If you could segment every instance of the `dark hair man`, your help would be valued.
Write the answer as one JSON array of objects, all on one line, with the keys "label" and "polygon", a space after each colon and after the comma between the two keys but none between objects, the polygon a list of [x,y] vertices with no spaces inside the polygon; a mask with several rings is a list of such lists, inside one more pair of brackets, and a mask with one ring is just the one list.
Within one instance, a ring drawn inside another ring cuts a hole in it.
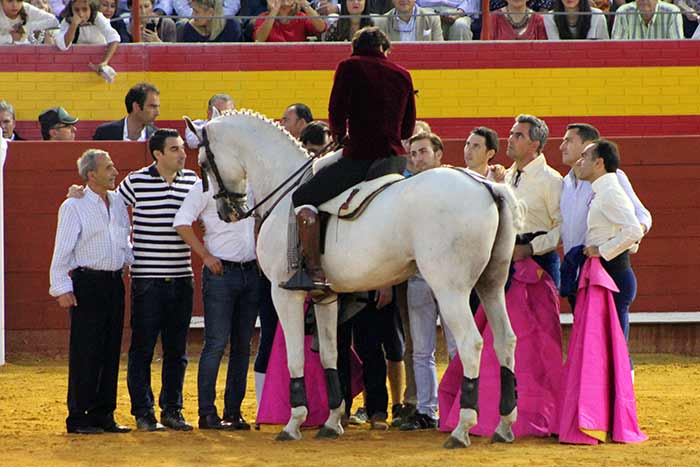
[{"label": "dark hair man", "polygon": [[125,96],[125,104],[128,115],[123,119],[106,123],[98,126],[93,137],[94,140],[102,140],[147,141],[156,129],[153,124],[160,113],[160,91],[152,84],[143,82],[134,85]]}]

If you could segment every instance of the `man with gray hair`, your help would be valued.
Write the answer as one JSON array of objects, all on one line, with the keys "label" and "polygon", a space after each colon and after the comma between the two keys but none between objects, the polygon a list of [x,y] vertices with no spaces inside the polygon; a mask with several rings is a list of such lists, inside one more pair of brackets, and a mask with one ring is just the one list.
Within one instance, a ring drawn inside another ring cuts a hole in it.
[{"label": "man with gray hair", "polygon": [[555,170],[549,166],[542,151],[549,135],[549,129],[544,121],[532,115],[521,114],[517,116],[508,140],[507,155],[516,162],[506,171],[505,180],[514,190],[516,194],[527,206],[527,213],[522,229],[518,234],[513,256],[513,262],[531,257],[547,272],[558,288],[560,282],[559,259],[556,249],[559,242],[562,218],[559,207],[562,188],[562,176]]},{"label": "man with gray hair", "polygon": [[88,149],[77,161],[79,175],[88,183],[82,198],[69,198],[60,206],[54,251],[50,271],[50,295],[56,298],[60,307],[68,309],[70,314],[69,374],[67,401],[69,414],[66,421],[67,433],[96,434],[104,432],[125,433],[131,429],[117,424],[114,419],[123,324],[125,291],[122,276],[123,268],[133,262],[133,254],[130,242],[130,221],[124,201],[114,190],[118,172],[108,153],[98,149]]},{"label": "man with gray hair", "polygon": [[10,141],[20,141],[24,140],[15,132],[16,119],[14,107],[8,102],[4,100],[0,100],[0,137],[1,137]]},{"label": "man with gray hair", "polygon": [[[212,117],[214,107],[220,112],[228,110],[234,110],[235,108],[234,102],[231,96],[227,94],[215,94],[208,100],[207,119],[194,120],[193,123],[197,128],[203,127]],[[188,147],[192,149],[198,149],[200,142],[199,137],[186,126],[185,135],[185,139]]]}]

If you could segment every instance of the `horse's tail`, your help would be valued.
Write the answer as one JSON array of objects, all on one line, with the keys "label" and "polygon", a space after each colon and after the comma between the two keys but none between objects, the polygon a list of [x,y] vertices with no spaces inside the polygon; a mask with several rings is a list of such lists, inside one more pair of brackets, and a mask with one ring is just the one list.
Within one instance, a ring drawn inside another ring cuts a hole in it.
[{"label": "horse's tail", "polygon": [[497,198],[500,198],[499,209],[499,218],[504,221],[502,209],[505,207],[510,211],[510,221],[513,227],[516,231],[520,231],[522,229],[527,210],[526,204],[517,198],[510,186],[502,183],[492,183],[490,185],[491,189]]}]

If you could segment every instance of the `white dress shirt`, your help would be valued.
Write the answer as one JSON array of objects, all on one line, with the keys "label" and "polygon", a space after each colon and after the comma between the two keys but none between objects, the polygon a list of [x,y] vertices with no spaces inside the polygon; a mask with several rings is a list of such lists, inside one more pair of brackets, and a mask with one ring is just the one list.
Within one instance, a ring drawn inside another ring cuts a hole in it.
[{"label": "white dress shirt", "polygon": [[[95,17],[94,24],[88,24],[79,26],[79,36],[76,44],[104,45],[116,42],[120,42],[120,37],[117,31],[111,26],[110,21],[105,18],[102,13],[98,12]],[[72,44],[65,44],[65,37],[71,24],[64,19],[60,24],[59,30],[55,37],[57,47],[64,51],[70,49]]]},{"label": "white dress shirt", "polygon": [[[161,10],[166,16],[175,15],[182,17],[189,17],[193,16],[190,0],[156,0],[153,7],[153,10]],[[239,12],[241,5],[241,0],[223,0],[223,13],[227,16],[234,16]]]},{"label": "white dress shirt", "polygon": [[25,44],[29,43],[29,37],[35,32],[58,27],[58,21],[55,16],[28,3],[23,1],[23,8],[27,15],[27,23],[23,26],[25,33],[18,41],[14,41],[10,33],[16,25],[22,23],[21,15],[14,19],[8,18],[0,7],[0,44]]},{"label": "white dress shirt", "polygon": [[[196,133],[192,132],[189,128],[189,126],[185,126],[185,139],[187,146],[193,149],[199,149],[200,140]],[[192,122],[197,129],[201,128],[209,121],[204,119],[193,120]]]},{"label": "white dress shirt", "polygon": [[131,225],[126,206],[122,198],[115,192],[108,192],[109,210],[101,197],[88,187],[83,198],[70,198],[63,202],[59,210],[54,252],[50,269],[50,295],[56,297],[73,291],[72,281],[69,272],[78,267],[104,271],[115,271],[133,263],[133,254],[130,241]]},{"label": "white dress shirt", "polygon": [[586,233],[585,246],[598,246],[601,257],[608,261],[613,259],[631,247],[642,238],[643,232],[635,213],[632,203],[620,185],[616,173],[607,173],[596,180],[591,184],[594,195],[588,216],[588,229]]},{"label": "white dress shirt", "polygon": [[[174,218],[173,227],[184,226],[191,226],[195,221],[200,220],[204,223],[205,230],[204,237],[204,245],[212,255],[222,260],[236,262],[248,262],[256,259],[255,250],[254,225],[254,218],[249,218],[233,223],[226,223],[219,218],[212,190],[203,193],[203,185],[201,180],[198,180],[188,193]],[[248,202],[253,203],[252,193],[248,191]]]},{"label": "white dress shirt", "polygon": [[[587,222],[589,207],[593,198],[593,191],[589,182],[576,179],[572,169],[564,178],[560,206],[562,218],[561,237],[565,254],[573,247],[584,244],[587,227]],[[645,207],[637,196],[627,176],[622,170],[618,169],[616,173],[620,185],[633,204],[638,222],[646,227],[647,232],[652,228],[652,215]]]},{"label": "white dress shirt", "polygon": [[[123,135],[122,140],[125,141],[133,141],[127,136],[129,136],[128,125],[128,116],[124,118]],[[134,141],[140,142],[144,142],[148,140],[146,129],[146,127],[144,127],[141,132],[137,140]]]},{"label": "white dress shirt", "polygon": [[517,233],[531,233],[542,231],[548,232],[532,240],[531,244],[534,255],[541,255],[555,250],[558,246],[562,219],[560,211],[560,199],[562,187],[562,176],[555,170],[548,166],[544,154],[541,154],[523,168],[519,176],[515,163],[506,171],[505,182],[513,188],[515,193],[527,206],[527,212],[522,230]]}]

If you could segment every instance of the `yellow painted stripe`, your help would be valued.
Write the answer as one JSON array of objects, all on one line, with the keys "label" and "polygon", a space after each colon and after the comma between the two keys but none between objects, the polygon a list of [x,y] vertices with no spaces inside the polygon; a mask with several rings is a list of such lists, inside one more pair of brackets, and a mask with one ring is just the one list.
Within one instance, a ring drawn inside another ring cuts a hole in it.
[{"label": "yellow painted stripe", "polygon": [[[566,68],[455,70],[417,70],[412,72],[415,86],[419,91],[418,116],[424,118],[510,117],[525,112],[543,116],[633,116],[656,115],[700,115],[700,67],[662,67],[622,68]],[[140,81],[150,81],[161,89],[161,119],[174,120],[186,114],[195,117],[203,117],[207,100],[214,93],[226,92],[232,95],[238,107],[252,108],[272,117],[279,117],[286,106],[295,102],[306,102],[319,118],[327,118],[327,104],[333,77],[333,71],[256,71],[248,72],[122,72],[114,84],[109,85],[92,73],[50,72],[0,72],[0,86],[4,98],[15,105],[19,120],[34,120],[41,110],[58,104],[84,120],[112,120],[124,115],[124,96],[131,85]]]}]

